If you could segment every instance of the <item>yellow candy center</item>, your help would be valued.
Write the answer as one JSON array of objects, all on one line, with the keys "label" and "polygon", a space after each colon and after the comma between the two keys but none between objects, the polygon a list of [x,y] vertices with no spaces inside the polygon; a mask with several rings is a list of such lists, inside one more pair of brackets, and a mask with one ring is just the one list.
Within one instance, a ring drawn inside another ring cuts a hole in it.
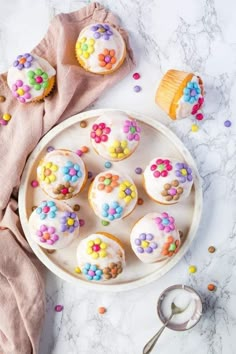
[{"label": "yellow candy center", "polygon": [[17,90],[17,93],[20,95],[18,96],[23,96],[24,94],[24,90],[20,88]]},{"label": "yellow candy center", "polygon": [[146,241],[142,241],[141,246],[141,247],[146,248],[148,247],[149,243]]},{"label": "yellow candy center", "polygon": [[187,173],[186,169],[181,169],[181,173],[184,177],[185,175],[186,177]]},{"label": "yellow candy center", "polygon": [[67,223],[70,227],[71,226],[74,224],[74,220],[72,218],[68,218]]}]

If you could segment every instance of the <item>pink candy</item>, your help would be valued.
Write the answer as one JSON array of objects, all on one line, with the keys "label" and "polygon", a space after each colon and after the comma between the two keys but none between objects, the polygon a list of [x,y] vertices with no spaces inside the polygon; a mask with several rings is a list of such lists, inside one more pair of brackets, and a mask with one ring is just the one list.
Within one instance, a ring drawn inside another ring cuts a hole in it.
[{"label": "pink candy", "polygon": [[32,182],[31,180],[31,186],[34,188],[38,187],[39,184],[37,180],[33,180]]}]

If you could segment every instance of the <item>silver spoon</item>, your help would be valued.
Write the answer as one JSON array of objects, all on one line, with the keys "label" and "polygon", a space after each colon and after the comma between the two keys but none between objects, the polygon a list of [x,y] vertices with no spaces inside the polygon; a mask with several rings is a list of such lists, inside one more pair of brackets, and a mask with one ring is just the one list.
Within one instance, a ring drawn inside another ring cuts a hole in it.
[{"label": "silver spoon", "polygon": [[175,305],[173,301],[171,304],[171,314],[167,321],[164,324],[156,334],[148,341],[143,350],[143,354],[147,354],[151,353],[152,349],[153,349],[158,339],[168,324],[171,320],[173,316],[181,313],[185,311],[189,305],[189,304],[184,308],[180,308]]}]

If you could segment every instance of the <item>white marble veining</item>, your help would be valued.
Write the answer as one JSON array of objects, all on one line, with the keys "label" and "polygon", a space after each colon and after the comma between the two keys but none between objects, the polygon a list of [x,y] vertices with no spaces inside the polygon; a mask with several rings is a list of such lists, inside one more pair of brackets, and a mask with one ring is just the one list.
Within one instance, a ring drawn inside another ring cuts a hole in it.
[{"label": "white marble veining", "polygon": [[[236,128],[235,120],[236,108],[236,42],[235,21],[236,3],[232,0],[148,0],[118,0],[114,1],[102,0],[101,2],[120,17],[122,25],[129,31],[137,63],[137,70],[142,77],[137,84],[142,85],[142,92],[136,94],[131,90],[135,83],[131,75],[117,85],[99,99],[93,107],[98,108],[121,108],[139,111],[160,120],[171,128],[187,146],[195,158],[202,178],[204,193],[204,211],[200,228],[196,237],[184,259],[173,269],[161,279],[145,287],[124,293],[110,294],[90,292],[66,283],[57,278],[52,273],[47,273],[47,312],[41,340],[39,354],[141,354],[143,346],[161,324],[156,314],[156,302],[161,291],[168,286],[177,283],[192,285],[201,295],[204,301],[204,314],[199,324],[188,332],[179,333],[166,330],[160,339],[153,353],[200,354],[236,354],[234,339],[236,328],[236,312],[235,308],[236,294],[236,262],[235,258],[236,244]],[[43,0],[39,1],[19,0],[17,1],[2,1],[0,7],[0,72],[6,71],[16,55],[34,47],[46,31],[50,19],[57,13],[75,11],[90,1],[70,0]],[[205,83],[206,91],[205,118],[200,124],[201,128],[196,134],[190,132],[193,119],[188,118],[178,122],[172,122],[155,106],[153,98],[156,86],[162,75],[169,68],[183,69],[200,73]],[[192,263],[199,269],[195,275],[188,275],[188,267]],[[216,293],[209,293],[207,286],[210,281],[217,285]],[[107,312],[103,317],[97,314],[98,306],[106,306]],[[54,312],[54,306],[59,303],[64,305],[64,311],[60,313]],[[224,128],[224,122],[227,118],[233,121],[232,128]],[[209,245],[214,245],[217,249],[216,253],[210,255],[207,250]]]}]

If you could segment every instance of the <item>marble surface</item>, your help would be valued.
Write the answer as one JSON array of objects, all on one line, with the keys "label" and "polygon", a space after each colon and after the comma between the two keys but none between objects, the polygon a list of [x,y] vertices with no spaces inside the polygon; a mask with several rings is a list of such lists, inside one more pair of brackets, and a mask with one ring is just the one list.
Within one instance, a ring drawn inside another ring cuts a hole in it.
[{"label": "marble surface", "polygon": [[[191,330],[181,333],[165,330],[153,353],[210,354],[232,354],[236,352],[233,336],[236,330],[236,283],[235,279],[236,269],[235,253],[236,249],[236,128],[234,116],[236,109],[235,97],[236,91],[236,46],[235,19],[236,3],[232,0],[167,0],[163,1],[145,0],[100,1],[119,16],[122,24],[129,32],[137,63],[137,71],[143,76],[138,83],[143,87],[139,94],[133,92],[132,88],[136,84],[131,75],[114,87],[96,102],[93,108],[102,108],[106,107],[132,109],[149,115],[169,126],[186,145],[194,156],[202,178],[204,194],[204,210],[201,225],[196,238],[186,255],[179,264],[161,279],[145,287],[124,293],[109,294],[92,292],[64,282],[48,272],[47,277],[47,311],[38,354],[141,354],[143,346],[161,324],[156,314],[156,303],[159,295],[167,286],[182,283],[192,286],[200,293],[204,302],[204,314],[199,324]],[[50,20],[56,13],[73,11],[87,4],[89,1],[69,0],[47,0],[35,1],[25,0],[11,1],[1,1],[0,14],[0,72],[5,71],[17,54],[32,49],[45,33]],[[156,87],[163,73],[171,67],[200,73],[204,80],[206,89],[205,119],[200,124],[200,130],[196,133],[191,133],[192,117],[178,122],[171,122],[159,108],[155,106],[153,98]],[[207,289],[208,282],[216,283],[217,291],[211,294]],[[194,275],[187,274],[190,263],[196,265],[198,270]],[[103,316],[97,314],[98,306],[105,306],[108,312]],[[64,312],[56,313],[53,307],[59,303],[64,305]],[[227,118],[233,121],[232,128],[224,128],[224,122]],[[214,245],[218,251],[210,255],[207,250],[209,245]]]}]

